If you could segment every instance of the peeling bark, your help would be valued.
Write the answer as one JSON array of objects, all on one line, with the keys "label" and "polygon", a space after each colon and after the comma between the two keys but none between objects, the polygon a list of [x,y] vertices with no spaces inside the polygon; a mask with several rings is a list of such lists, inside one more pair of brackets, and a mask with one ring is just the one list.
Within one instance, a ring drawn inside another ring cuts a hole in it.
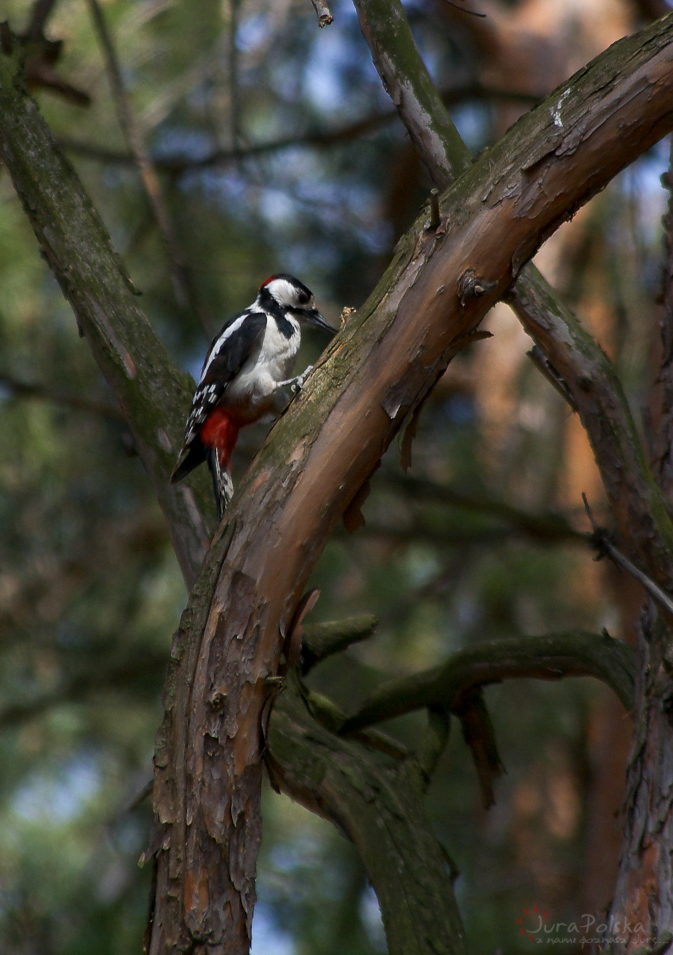
[{"label": "peeling bark", "polygon": [[[388,443],[489,308],[503,293],[543,238],[622,167],[673,126],[673,17],[637,37],[625,40],[568,84],[561,108],[557,94],[514,127],[502,143],[487,153],[441,198],[442,229],[428,235],[423,215],[398,247],[394,261],[370,299],[334,341],[305,388],[276,427],[241,484],[230,511],[231,537],[203,632],[192,631],[185,639],[195,643],[183,659],[195,663],[179,673],[179,682],[190,687],[189,706],[168,713],[173,726],[188,726],[183,742],[173,740],[173,753],[184,752],[184,770],[172,779],[170,768],[158,767],[159,793],[175,789],[189,793],[194,810],[189,827],[173,818],[157,858],[164,897],[157,896],[155,954],[208,937],[211,952],[245,951],[244,939],[223,932],[219,913],[226,909],[234,926],[248,913],[253,890],[256,828],[247,836],[241,822],[256,815],[259,800],[257,771],[262,753],[259,725],[267,694],[265,679],[275,673],[284,636],[315,560],[344,510],[375,468]],[[471,268],[485,293],[459,299],[459,280]],[[208,829],[211,814],[234,804],[245,809],[227,825]],[[227,702],[222,712],[210,713],[205,701],[227,679]],[[191,884],[210,884],[210,895],[186,894],[185,860],[189,860]],[[238,613],[223,613],[224,608],[241,605],[238,593],[244,578],[247,606]],[[226,861],[234,851],[237,862],[235,882]],[[216,872],[211,866],[219,852],[224,862]],[[160,816],[165,815],[162,795],[155,802]],[[244,517],[254,512],[254,528]]]},{"label": "peeling bark", "polygon": [[[527,264],[512,291],[510,301],[527,331],[531,334],[585,425],[624,544],[632,557],[664,588],[671,590],[673,558],[670,520],[666,504],[649,468],[620,383],[608,359],[532,266]],[[608,924],[616,927],[606,942],[614,951],[662,951],[669,947],[673,915],[673,884],[670,861],[673,842],[673,783],[669,753],[673,749],[671,709],[673,694],[670,621],[655,618],[653,606],[647,604],[635,635],[641,656],[634,705],[635,732],[629,765],[624,810],[624,839],[617,882]],[[435,183],[441,184],[463,167],[465,148],[456,145],[455,135],[444,140],[444,155],[414,131],[419,107],[439,122],[447,122],[443,106],[427,84],[427,75],[399,6],[392,0],[398,12],[397,48],[403,50],[393,71],[380,57],[377,42],[369,43],[379,72],[415,95],[414,110],[395,88],[390,93]],[[603,105],[598,107],[594,96],[602,94],[602,69],[616,48],[627,50],[628,42],[622,41],[595,61],[596,83],[587,104],[593,106],[571,131],[566,108],[572,82],[564,84],[541,108],[549,108],[560,139],[552,153],[532,153],[522,168],[541,186],[538,164],[575,148],[578,136],[606,121]],[[661,378],[662,422],[657,449],[657,478],[661,487],[670,492],[670,458],[665,434],[670,431],[670,325],[670,262],[665,287],[664,353]],[[361,20],[368,19],[365,37],[384,29],[377,0],[356,0]],[[661,74],[644,75],[645,82],[658,84]],[[554,196],[543,187],[535,201]],[[623,127],[618,126],[614,133],[619,138]]]}]

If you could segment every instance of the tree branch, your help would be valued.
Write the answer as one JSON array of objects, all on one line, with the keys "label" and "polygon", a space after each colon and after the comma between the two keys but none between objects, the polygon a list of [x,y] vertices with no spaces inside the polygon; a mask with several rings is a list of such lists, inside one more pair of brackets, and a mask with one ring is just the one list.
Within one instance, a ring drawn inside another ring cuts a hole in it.
[{"label": "tree branch", "polygon": [[117,54],[106,24],[104,15],[98,0],[87,0],[95,30],[102,50],[119,124],[136,166],[168,257],[178,304],[183,307],[188,305],[201,324],[207,336],[211,336],[212,332],[200,310],[197,292],[192,273],[185,263],[177,238],[162,186],[144,143],[144,138],[134,117],[129,97],[124,84]]},{"label": "tree branch", "polygon": [[372,725],[420,709],[439,705],[453,712],[460,710],[463,699],[479,687],[513,678],[531,678],[554,680],[569,676],[592,676],[603,681],[613,689],[628,712],[633,709],[636,653],[630,646],[609,636],[576,631],[541,637],[524,637],[490,642],[467,648],[454,655],[443,665],[385,684],[360,706],[356,713],[347,718],[341,728],[341,734],[348,734]]},{"label": "tree branch", "polygon": [[591,443],[607,495],[630,556],[643,567],[663,590],[673,590],[673,529],[665,500],[651,473],[619,379],[609,359],[583,328],[569,310],[550,292],[546,282],[531,269],[526,269],[526,284],[518,283],[512,306],[526,329],[567,385]]},{"label": "tree branch", "polygon": [[606,530],[600,527],[596,522],[584,492],[582,495],[586,511],[592,526],[592,541],[597,551],[597,560],[607,555],[619,566],[637,579],[646,591],[669,615],[673,620],[673,599],[659,587],[614,546]]},{"label": "tree branch", "polygon": [[326,0],[311,0],[318,18],[318,24],[321,29],[333,22],[333,17]]},{"label": "tree branch", "polygon": [[530,513],[486,494],[469,494],[451,487],[434,482],[424,477],[417,477],[409,474],[391,473],[386,475],[386,480],[403,492],[406,498],[410,497],[420,500],[432,500],[445,505],[472,511],[481,515],[487,515],[506,523],[533,540],[554,543],[565,541],[588,542],[588,535],[576,530],[564,515],[555,513]]},{"label": "tree branch", "polygon": [[[312,130],[295,136],[259,143],[236,149],[217,149],[199,158],[189,159],[181,155],[150,156],[153,167],[176,176],[189,172],[220,166],[300,146],[328,147],[366,135],[391,122],[399,115],[393,110],[386,112],[377,112],[354,122],[332,130]],[[473,83],[442,92],[441,97],[444,104],[449,105],[471,100],[485,101],[490,99],[517,102],[530,107],[542,98],[525,92],[510,91],[477,83]],[[133,153],[110,149],[71,138],[60,137],[57,142],[64,151],[87,158],[122,165],[134,165]]]},{"label": "tree branch", "polygon": [[135,652],[120,660],[108,661],[98,660],[87,669],[66,679],[58,686],[51,690],[23,701],[5,704],[0,710],[0,729],[6,729],[23,723],[56,706],[77,702],[105,689],[114,688],[120,689],[129,688],[129,694],[137,695],[137,681],[146,685],[149,679],[160,676],[165,666],[165,655],[157,652]]},{"label": "tree branch", "polygon": [[[155,807],[160,824],[153,845],[159,849],[156,907],[151,950],[154,955],[208,936],[213,953],[247,951],[253,903],[262,753],[259,729],[268,691],[266,678],[275,674],[286,633],[309,574],[328,537],[410,412],[423,400],[451,358],[546,236],[631,160],[672,127],[673,17],[619,43],[569,83],[563,106],[563,127],[558,126],[558,93],[520,121],[499,144],[480,158],[442,198],[442,228],[428,235],[425,212],[398,246],[393,262],[369,300],[337,336],[298,397],[278,423],[240,484],[229,511],[229,524],[213,547],[213,561],[221,567],[211,601],[205,584],[190,604],[180,637],[181,663],[176,661],[156,765]],[[587,103],[602,121],[586,123]],[[461,281],[469,273],[480,281]]]},{"label": "tree branch", "polygon": [[[608,497],[633,559],[642,564],[664,590],[673,589],[673,528],[664,501],[649,470],[621,385],[607,357],[571,314],[533,265],[524,266],[528,257],[515,253],[510,263],[513,278],[522,271],[509,300],[522,324],[566,383],[589,436]],[[354,0],[362,29],[371,49],[373,61],[434,182],[441,187],[465,169],[470,158],[429,78],[399,0]],[[548,190],[550,169],[580,141],[588,142],[621,98],[622,108],[629,112],[627,88],[605,97],[606,88],[615,78],[602,68],[618,46],[623,53],[626,68],[638,50],[623,41],[596,59],[592,65],[593,80],[585,86],[587,98],[581,109],[565,109],[577,81],[588,76],[583,70],[515,125],[522,140],[537,114],[545,113],[552,121],[556,132],[546,144],[535,145],[520,159],[524,180],[546,186],[516,213],[525,219],[534,216],[535,202],[563,202],[562,188]],[[507,201],[507,184],[496,179],[484,189],[489,201]],[[591,179],[598,170],[588,163],[585,195],[578,196],[575,210],[593,194]],[[515,137],[508,135],[487,154],[494,164]],[[646,45],[654,25],[636,36]],[[661,73],[651,80],[656,85],[664,79]],[[670,16],[658,22],[670,24]],[[389,36],[393,22],[395,37]]]},{"label": "tree branch", "polygon": [[30,13],[29,21],[24,32],[24,36],[30,40],[37,41],[43,35],[46,24],[56,5],[57,0],[34,0]]},{"label": "tree branch", "polygon": [[[275,674],[286,633],[309,574],[330,533],[411,411],[423,400],[451,358],[546,236],[622,168],[672,127],[673,22],[670,17],[615,46],[569,84],[560,127],[558,98],[549,100],[518,123],[498,146],[482,156],[440,200],[442,228],[428,235],[423,214],[397,248],[393,262],[371,298],[343,330],[272,433],[243,480],[196,585],[175,641],[173,668],[166,690],[166,715],[155,757],[157,826],[153,846],[158,854],[157,889],[151,953],[208,943],[212,955],[247,952],[254,899],[254,875],[259,836],[259,801],[262,749],[259,726],[267,695],[266,677]],[[57,216],[52,184],[73,181],[49,139],[43,148],[40,116],[15,87],[16,60],[4,53],[0,57],[0,148],[64,289],[83,319],[95,352],[145,443],[149,469],[168,509],[174,502],[160,482],[168,472],[182,424],[186,393],[169,363],[146,346],[153,337],[126,284],[121,293],[118,259],[101,257],[98,246],[109,249],[107,237],[86,202],[58,189],[64,212]],[[82,266],[81,250],[70,234],[93,229]],[[165,457],[157,452],[157,414],[165,424]],[[600,122],[586,123],[587,103]],[[141,374],[135,358],[148,360]],[[75,272],[57,268],[66,261]],[[44,189],[43,168],[51,186]]]},{"label": "tree branch", "polygon": [[446,188],[450,181],[468,169],[471,162],[470,154],[442,103],[416,46],[402,6],[397,0],[354,0],[360,26],[384,86],[403,121],[420,158],[434,184],[441,189]]},{"label": "tree branch", "polygon": [[212,513],[211,495],[206,476],[197,473],[191,485],[169,486],[168,480],[180,442],[194,387],[189,376],[177,369],[136,302],[138,294],[110,240],[107,231],[69,163],[62,156],[34,101],[27,95],[21,73],[21,49],[16,42],[9,53],[0,52],[0,152],[38,240],[103,373],[119,401],[168,522],[171,537],[186,583],[190,586],[204,557],[210,530],[202,515]]},{"label": "tree branch", "polygon": [[302,670],[305,675],[315,666],[330,656],[342,651],[354,643],[363,641],[372,635],[377,625],[377,618],[370,614],[359,616],[336,621],[305,625],[303,629],[302,660]]},{"label": "tree branch", "polygon": [[304,701],[295,674],[291,675],[273,710],[269,730],[269,769],[272,782],[310,810],[330,820],[354,842],[364,862],[378,898],[391,955],[460,955],[464,950],[464,936],[453,888],[453,867],[447,866],[447,857],[428,824],[420,804],[424,780],[414,760],[387,758],[349,740],[340,739],[314,719]]}]

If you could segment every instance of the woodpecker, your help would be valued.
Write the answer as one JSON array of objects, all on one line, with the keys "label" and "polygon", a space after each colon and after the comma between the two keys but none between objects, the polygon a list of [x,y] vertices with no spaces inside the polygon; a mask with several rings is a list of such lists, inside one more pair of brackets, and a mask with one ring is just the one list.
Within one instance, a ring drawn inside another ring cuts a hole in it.
[{"label": "woodpecker", "polygon": [[240,428],[281,412],[286,400],[281,388],[289,386],[295,391],[299,390],[312,365],[299,377],[290,378],[301,340],[300,321],[305,321],[332,334],[337,332],[316,309],[313,294],[304,284],[288,274],[276,274],[262,282],[254,304],[228,319],[207,353],[186,424],[183,444],[169,482],[177,483],[206,459],[211,471],[218,514],[220,519],[233,494],[230,463]]}]

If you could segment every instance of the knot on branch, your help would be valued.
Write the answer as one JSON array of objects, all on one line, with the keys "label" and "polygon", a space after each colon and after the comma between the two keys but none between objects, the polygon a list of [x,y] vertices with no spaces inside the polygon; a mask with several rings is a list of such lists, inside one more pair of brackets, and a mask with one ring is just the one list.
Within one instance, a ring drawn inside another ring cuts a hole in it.
[{"label": "knot on branch", "polygon": [[457,292],[459,300],[462,306],[465,306],[470,299],[482,297],[495,289],[497,285],[497,281],[488,281],[477,275],[476,270],[472,268],[468,268],[459,278],[457,284]]},{"label": "knot on branch", "polygon": [[437,188],[433,188],[430,193],[430,218],[424,227],[426,231],[437,232],[443,234],[446,230],[440,230],[441,218],[439,202],[439,191]]}]

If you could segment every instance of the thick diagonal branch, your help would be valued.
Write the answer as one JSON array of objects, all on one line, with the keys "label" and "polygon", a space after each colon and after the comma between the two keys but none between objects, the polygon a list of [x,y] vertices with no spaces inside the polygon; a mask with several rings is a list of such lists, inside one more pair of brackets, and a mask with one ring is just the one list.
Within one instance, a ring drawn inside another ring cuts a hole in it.
[{"label": "thick diagonal branch", "polygon": [[[368,302],[334,341],[327,356],[276,428],[239,487],[226,528],[214,544],[176,638],[174,667],[166,694],[166,715],[156,759],[158,881],[151,947],[153,953],[207,945],[211,954],[247,952],[254,899],[261,770],[260,720],[267,694],[266,678],[276,671],[285,635],[311,570],[331,531],[412,409],[423,400],[451,358],[548,234],[631,160],[673,126],[673,24],[669,18],[618,46],[569,84],[559,128],[557,99],[548,101],[521,122],[441,198],[442,228],[428,234],[423,216],[399,245],[393,263]],[[0,147],[38,236],[134,428],[170,521],[194,534],[188,502],[160,482],[169,470],[187,397],[184,381],[173,371],[137,306],[103,229],[85,197],[72,187],[73,173],[57,153],[36,110],[15,83],[16,57],[2,53],[0,59]],[[590,104],[600,123],[579,123]]]},{"label": "thick diagonal branch", "polygon": [[[215,549],[222,565],[211,602],[204,585],[198,611],[183,628],[157,765],[156,808],[162,827],[157,839],[159,875],[152,950],[156,955],[207,937],[213,953],[246,951],[253,904],[261,759],[260,724],[268,692],[267,677],[275,674],[287,630],[312,568],[332,530],[411,410],[423,400],[448,362],[547,235],[625,165],[673,126],[673,18],[621,43],[571,82],[563,102],[563,126],[557,125],[558,97],[548,101],[514,127],[501,143],[472,166],[441,199],[442,228],[429,234],[422,216],[399,245],[393,262],[373,295],[335,340],[303,391],[278,424],[242,482],[232,504],[229,527]],[[587,121],[587,105],[601,116],[597,124]]]},{"label": "thick diagonal branch", "polygon": [[[513,258],[513,277],[519,276],[508,299],[525,328],[566,383],[589,437],[606,491],[630,553],[665,590],[673,585],[673,528],[647,462],[622,387],[606,355],[580,325],[536,269],[522,258]],[[421,58],[399,0],[354,0],[362,29],[378,71],[433,181],[443,187],[469,166],[469,151],[458,135]],[[540,149],[534,145],[520,158],[524,179],[543,187],[536,201],[563,202],[563,184],[555,195],[546,185],[548,166],[574,150],[576,143],[590,136],[604,122],[612,97],[603,95],[615,80],[599,66],[601,59],[608,61],[609,53],[595,61],[593,82],[587,85],[587,98],[583,109],[566,111],[566,103],[573,87],[573,79],[550,95],[544,103],[515,126],[521,137],[534,116],[544,110],[556,126],[556,140]],[[517,137],[510,134],[489,153],[493,158]],[[636,48],[621,44],[626,69]],[[484,195],[498,194],[504,184],[495,182]],[[598,166],[595,162],[593,173],[588,170],[587,193]],[[647,31],[638,35],[646,44]],[[525,217],[533,208],[520,211]]]}]

